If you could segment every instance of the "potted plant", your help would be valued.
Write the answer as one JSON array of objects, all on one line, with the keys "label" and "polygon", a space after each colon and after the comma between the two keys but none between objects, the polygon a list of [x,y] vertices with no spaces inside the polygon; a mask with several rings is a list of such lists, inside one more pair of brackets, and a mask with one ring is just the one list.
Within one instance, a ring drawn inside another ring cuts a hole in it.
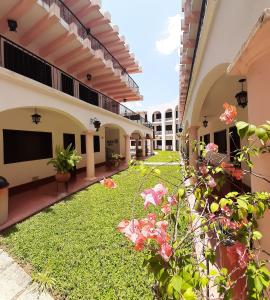
[{"label": "potted plant", "polygon": [[56,171],[56,173],[55,178],[57,182],[66,182],[70,179],[71,175],[70,172],[76,165],[81,159],[81,156],[77,155],[77,154],[76,150],[72,148],[72,144],[71,144],[65,149],[59,146],[57,146],[55,152],[56,152],[56,156],[50,160],[47,164],[49,165],[49,164],[53,165],[53,166]]},{"label": "potted plant", "polygon": [[113,166],[118,168],[120,164],[120,160],[123,158],[121,154],[113,153],[111,159],[112,157],[112,160]]}]

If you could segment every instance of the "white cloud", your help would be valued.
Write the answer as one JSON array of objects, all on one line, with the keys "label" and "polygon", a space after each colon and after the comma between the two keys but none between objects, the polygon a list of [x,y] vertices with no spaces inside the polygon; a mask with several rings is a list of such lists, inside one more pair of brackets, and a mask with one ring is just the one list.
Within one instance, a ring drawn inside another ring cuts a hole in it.
[{"label": "white cloud", "polygon": [[178,74],[180,70],[180,64],[176,64],[175,66],[175,70]]},{"label": "white cloud", "polygon": [[182,15],[178,14],[176,15],[168,18],[168,26],[165,32],[163,33],[164,37],[157,41],[156,42],[156,48],[161,54],[168,55],[172,54],[173,52],[177,50],[178,51],[180,44],[181,23],[181,16]]}]

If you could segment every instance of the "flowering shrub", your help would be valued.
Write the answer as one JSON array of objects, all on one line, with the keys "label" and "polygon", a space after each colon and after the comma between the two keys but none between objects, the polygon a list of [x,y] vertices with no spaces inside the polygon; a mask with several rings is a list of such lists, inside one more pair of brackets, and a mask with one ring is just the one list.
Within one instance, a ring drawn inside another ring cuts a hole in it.
[{"label": "flowering shrub", "polygon": [[[179,182],[172,191],[167,190],[166,184],[159,184],[138,193],[146,210],[155,210],[142,219],[122,220],[118,226],[118,230],[128,238],[136,251],[145,251],[145,265],[154,276],[155,282],[153,289],[154,299],[182,299],[186,300],[205,299],[225,299],[255,299],[259,300],[268,299],[267,292],[270,282],[270,273],[266,265],[269,261],[261,259],[261,252],[268,256],[268,252],[262,249],[259,240],[263,237],[257,228],[257,220],[264,216],[265,211],[270,208],[270,194],[265,192],[246,192],[235,184],[247,174],[266,180],[263,176],[253,172],[252,156],[269,152],[268,142],[270,135],[270,122],[257,127],[244,122],[237,122],[236,127],[241,138],[248,137],[250,144],[238,150],[233,163],[227,163],[223,155],[217,163],[213,164],[211,159],[213,154],[218,157],[218,146],[212,143],[206,145],[202,142],[195,142],[194,151],[200,150],[202,155],[202,161],[198,168],[189,165],[183,152],[180,157],[181,174],[171,174],[179,176]],[[237,114],[235,106],[224,103],[225,112],[219,118],[228,125],[235,121]],[[156,176],[163,180],[158,170],[154,169],[147,171],[147,167],[140,163],[136,167],[141,172],[144,180],[146,176]],[[226,181],[230,181],[236,186],[236,190],[226,193]],[[245,165],[249,166],[248,170],[241,169]],[[225,252],[227,261],[221,257]],[[258,141],[260,146],[255,146]]]}]

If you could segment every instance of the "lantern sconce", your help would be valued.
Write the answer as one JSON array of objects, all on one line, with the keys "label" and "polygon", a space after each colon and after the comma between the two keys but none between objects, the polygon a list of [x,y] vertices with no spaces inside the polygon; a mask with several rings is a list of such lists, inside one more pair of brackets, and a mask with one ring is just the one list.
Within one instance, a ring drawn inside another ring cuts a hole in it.
[{"label": "lantern sconce", "polygon": [[204,128],[207,128],[208,124],[207,118],[205,115],[204,118],[203,124]]},{"label": "lantern sconce", "polygon": [[94,127],[96,130],[98,132],[101,125],[101,122],[99,121],[95,118],[91,118],[90,120],[90,124],[93,125],[94,125]]},{"label": "lantern sconce", "polygon": [[40,123],[41,119],[41,114],[40,116],[37,112],[37,109],[35,109],[35,112],[32,116],[31,114],[32,122],[36,124],[36,125]]},{"label": "lantern sconce", "polygon": [[92,75],[88,73],[86,76],[88,81],[91,81],[92,79]]},{"label": "lantern sconce", "polygon": [[17,32],[17,30],[16,30],[18,26],[17,21],[10,19],[7,20],[7,21],[9,29],[9,31],[13,32]]},{"label": "lantern sconce", "polygon": [[248,98],[247,91],[244,90],[244,84],[246,81],[246,79],[241,79],[237,82],[241,83],[241,86],[242,90],[238,93],[235,95],[235,97],[237,100],[238,106],[242,106],[240,107],[245,108],[247,106],[248,102]]}]

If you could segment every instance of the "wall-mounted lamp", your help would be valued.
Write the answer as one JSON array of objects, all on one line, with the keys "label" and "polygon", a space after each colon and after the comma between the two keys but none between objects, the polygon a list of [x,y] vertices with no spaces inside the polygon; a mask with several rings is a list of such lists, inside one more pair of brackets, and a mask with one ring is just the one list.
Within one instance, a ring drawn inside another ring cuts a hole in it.
[{"label": "wall-mounted lamp", "polygon": [[9,31],[14,32],[16,32],[17,26],[18,26],[17,21],[10,19],[7,20],[7,21],[9,29]]},{"label": "wall-mounted lamp", "polygon": [[95,128],[97,132],[98,132],[101,125],[101,122],[99,121],[95,118],[94,119],[92,118],[90,119],[90,123],[92,126],[93,124]]},{"label": "wall-mounted lamp", "polygon": [[92,75],[88,73],[86,76],[88,81],[91,81],[92,79]]},{"label": "wall-mounted lamp", "polygon": [[235,96],[237,100],[238,106],[242,106],[242,108],[245,108],[247,106],[248,102],[248,98],[247,91],[244,91],[244,82],[246,82],[246,79],[241,79],[240,78],[239,83],[241,83],[242,90],[238,93]]},{"label": "wall-mounted lamp", "polygon": [[207,118],[208,117],[204,116],[205,120],[204,118],[203,125],[206,129],[208,125],[208,123]]},{"label": "wall-mounted lamp", "polygon": [[126,97],[124,100],[123,98],[123,102],[127,102],[127,101]]},{"label": "wall-mounted lamp", "polygon": [[41,119],[41,115],[38,114],[36,109],[35,108],[35,112],[32,116],[31,114],[32,122],[36,124],[36,125],[40,123]]}]

